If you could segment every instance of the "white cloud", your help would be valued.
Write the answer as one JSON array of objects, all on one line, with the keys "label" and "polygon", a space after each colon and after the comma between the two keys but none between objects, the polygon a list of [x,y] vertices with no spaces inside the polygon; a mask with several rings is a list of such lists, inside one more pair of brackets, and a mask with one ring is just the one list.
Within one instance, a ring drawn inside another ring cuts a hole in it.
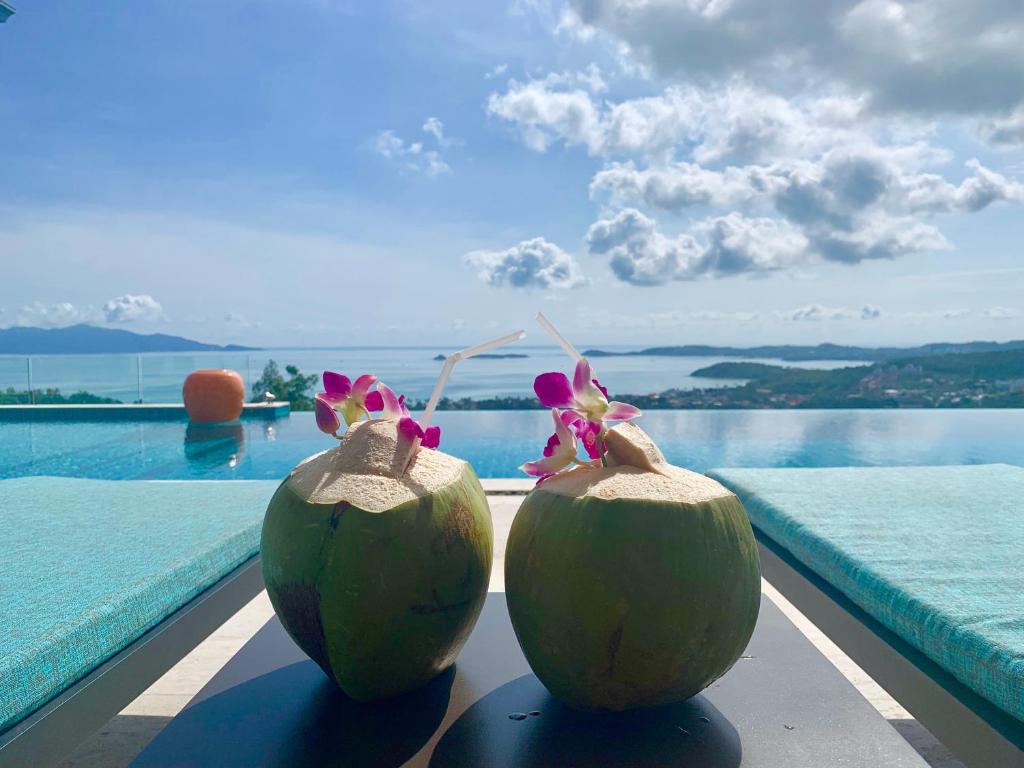
[{"label": "white cloud", "polygon": [[[607,83],[595,66],[583,73],[559,72],[521,82],[510,80],[504,91],[489,95],[487,112],[513,126],[529,149],[543,153],[555,145],[578,146],[604,163],[591,180],[590,196],[605,208],[586,236],[591,253],[606,256],[618,279],[636,285],[659,285],[674,280],[776,272],[821,261],[852,264],[952,249],[935,220],[944,214],[974,214],[996,203],[1024,203],[1024,184],[970,159],[965,177],[949,166],[955,153],[937,144],[942,120],[955,112],[982,121],[980,128],[992,143],[1014,144],[1024,130],[1024,58],[1024,15],[1010,13],[1004,0],[983,0],[969,14],[953,0],[830,0],[810,5],[801,0],[766,4],[757,0],[571,0],[557,30],[586,38],[604,37],[643,75],[669,80],[653,94],[619,99],[607,95]],[[672,235],[662,232],[648,213],[653,208],[689,217],[689,225]],[[983,70],[1000,76],[997,82],[976,79]]]},{"label": "white cloud", "polygon": [[526,145],[536,151],[544,152],[555,139],[562,139],[570,143],[583,145],[596,155],[601,149],[604,131],[600,111],[584,88],[554,90],[551,83],[546,79],[521,83],[511,80],[507,92],[503,94],[492,93],[488,98],[487,107],[488,112],[516,124]]},{"label": "white cloud", "polygon": [[[931,127],[905,119],[895,131],[888,123],[864,115],[864,100],[833,93],[787,99],[734,79],[721,89],[669,86],[661,95],[615,102],[595,100],[587,90],[573,86],[574,80],[562,73],[524,83],[510,82],[507,93],[490,95],[488,111],[517,125],[527,146],[543,152],[554,142],[583,146],[594,156],[639,155],[644,161],[608,162],[591,180],[590,196],[619,205],[643,206],[677,212],[696,207],[731,209],[749,219],[771,214],[778,220],[773,229],[761,225],[759,232],[773,236],[793,228],[807,240],[810,253],[827,260],[851,263],[947,249],[951,246],[936,226],[921,218],[947,213],[973,213],[997,202],[1024,202],[1024,186],[972,160],[967,162],[969,176],[955,184],[934,169],[949,162],[950,152],[927,141]],[[674,242],[649,240],[644,250],[634,249],[629,259],[617,251],[612,265],[617,275],[630,282],[652,285],[663,281],[665,274],[686,274],[693,259],[692,243],[676,238]],[[730,274],[728,270],[708,270],[703,274]],[[752,268],[766,260],[753,257]]]},{"label": "white cloud", "polygon": [[592,254],[609,256],[612,270],[620,280],[639,286],[661,285],[676,279],[685,279],[694,272],[702,254],[702,249],[695,239],[687,234],[674,238],[668,237],[658,231],[654,221],[636,209],[625,209],[610,219],[599,220],[589,228],[586,238],[587,246]]},{"label": "white cloud", "polygon": [[998,201],[1017,203],[1024,201],[1024,186],[972,160],[966,164],[971,174],[957,185],[939,175],[918,170],[935,153],[926,145],[886,146],[867,143],[829,150],[818,158],[785,160],[769,165],[729,166],[719,171],[688,162],[675,162],[641,169],[632,163],[611,164],[596,174],[590,186],[592,197],[606,197],[620,204],[640,204],[677,213],[696,206],[736,207],[773,212],[804,235],[812,252],[826,260],[856,263],[866,259],[884,259],[948,249],[950,244],[936,227],[918,217],[953,212],[974,213]]},{"label": "white cloud", "polygon": [[507,286],[515,288],[572,289],[587,283],[575,258],[554,244],[540,237],[523,241],[504,251],[478,250],[465,255],[464,262],[478,270],[478,276],[481,281],[492,286]]},{"label": "white cloud", "polygon": [[1008,114],[996,116],[982,122],[980,129],[982,137],[991,144],[1007,146],[1019,146],[1024,145],[1024,107]]},{"label": "white cloud", "polygon": [[463,141],[446,135],[443,122],[438,117],[428,117],[422,127],[423,132],[431,135],[439,146],[444,148],[461,145]]},{"label": "white cloud", "polygon": [[490,80],[504,75],[508,69],[508,63],[502,63],[493,67],[492,69],[485,73],[484,78]]},{"label": "white cloud", "polygon": [[627,59],[660,75],[695,81],[712,81],[735,75],[781,87],[798,72],[808,79],[826,77],[868,96],[878,108],[935,114],[949,112],[982,113],[1013,108],[1024,100],[1024,18],[1018,3],[1004,0],[847,0],[780,0],[770,3],[754,0],[572,0],[560,28],[606,36]]},{"label": "white cloud", "polygon": [[[374,149],[380,155],[396,163],[403,169],[423,174],[430,178],[435,178],[453,172],[438,150],[425,149],[423,142],[406,142],[393,130],[381,130],[374,139]],[[440,147],[452,146],[456,141],[444,137],[443,124],[437,117],[428,117],[421,129],[433,137]]]},{"label": "white cloud", "polygon": [[136,295],[128,294],[111,299],[104,304],[102,308],[105,321],[111,323],[149,322],[161,320],[163,316],[163,308],[152,296],[145,294]]},{"label": "white cloud", "polygon": [[874,320],[884,316],[881,308],[874,305],[865,305],[859,309],[827,307],[820,304],[812,304],[806,306],[787,311],[774,313],[780,319],[796,322],[816,322],[826,320]]},{"label": "white cloud", "polygon": [[622,281],[641,286],[662,285],[674,280],[691,280],[701,277],[721,277],[740,274],[764,274],[780,270],[804,260],[807,250],[806,238],[782,221],[764,218],[748,218],[736,213],[704,220],[696,225],[691,233],[669,236],[659,231],[655,221],[636,209],[625,209],[613,217],[597,221],[588,231],[586,241],[591,254],[607,256],[613,272]]},{"label": "white cloud", "polygon": [[698,324],[711,325],[715,324],[728,325],[752,323],[760,317],[759,313],[748,311],[732,311],[700,310],[692,311],[674,310],[640,313],[623,313],[605,312],[595,313],[588,309],[579,310],[579,320],[585,327],[594,328],[633,329],[643,330],[658,329],[671,329]]},{"label": "white cloud", "polygon": [[69,302],[63,302],[47,305],[40,302],[33,302],[18,309],[15,325],[47,328],[62,327],[85,322],[89,322],[96,319],[94,311],[90,309],[82,309]]},{"label": "white cloud", "polygon": [[235,312],[227,312],[223,318],[223,322],[228,325],[240,329],[256,329],[262,326],[261,321],[251,321],[241,313]]},{"label": "white cloud", "polygon": [[1019,309],[1001,306],[995,306],[988,309],[985,314],[987,317],[995,319],[1015,319],[1024,316],[1024,312]]}]

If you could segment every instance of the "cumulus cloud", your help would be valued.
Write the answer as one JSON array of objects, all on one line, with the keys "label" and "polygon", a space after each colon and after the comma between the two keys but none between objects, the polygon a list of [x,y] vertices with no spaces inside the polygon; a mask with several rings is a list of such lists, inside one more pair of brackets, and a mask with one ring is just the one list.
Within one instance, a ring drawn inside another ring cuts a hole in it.
[{"label": "cumulus cloud", "polygon": [[803,259],[807,246],[805,238],[782,221],[765,218],[748,218],[736,213],[704,220],[694,228],[694,232],[670,236],[659,231],[655,221],[638,210],[628,208],[609,218],[596,221],[587,232],[586,243],[591,254],[607,256],[613,272],[620,280],[639,286],[662,285],[675,280],[692,280],[701,277],[721,277],[739,274],[765,274],[791,266]]},{"label": "cumulus cloud", "polygon": [[466,254],[464,262],[477,270],[480,281],[492,286],[507,286],[516,288],[563,289],[575,288],[587,283],[579,264],[573,256],[541,237],[523,241],[512,247],[502,251],[479,250]]},{"label": "cumulus cloud", "polygon": [[[555,142],[584,146],[591,154],[607,156],[638,154],[649,157],[664,156],[683,142],[696,162],[732,164],[764,161],[783,156],[813,154],[864,136],[866,99],[834,89],[784,96],[736,79],[710,86],[687,84],[669,85],[658,94],[614,101],[593,95],[600,92],[577,86],[584,78],[561,73],[524,82],[510,81],[504,93],[491,93],[487,105],[488,113],[517,125],[528,146],[542,152]],[[928,133],[928,124],[906,119],[900,127],[906,137]]]},{"label": "cumulus cloud", "polygon": [[815,322],[827,320],[874,320],[882,317],[883,313],[880,307],[873,305],[865,305],[859,309],[829,307],[818,304],[812,304],[806,306],[787,311],[775,313],[778,318],[789,321],[798,322]]},{"label": "cumulus cloud", "polygon": [[111,299],[103,305],[102,310],[105,321],[111,323],[149,322],[163,319],[163,308],[152,296],[145,294],[136,295],[124,294],[124,295]]},{"label": "cumulus cloud", "polygon": [[994,319],[1015,319],[1024,316],[1024,312],[1019,309],[1001,306],[995,306],[987,310],[985,314],[988,317]]},{"label": "cumulus cloud", "polygon": [[603,140],[602,117],[587,88],[588,78],[579,81],[565,73],[554,73],[545,78],[521,83],[512,79],[504,94],[491,93],[488,99],[487,109],[489,113],[513,123],[517,126],[526,145],[532,149],[543,152],[557,139],[586,146],[593,153],[600,153]]},{"label": "cumulus cloud", "polygon": [[[430,178],[435,178],[452,172],[451,168],[437,149],[427,149],[422,141],[407,141],[400,137],[393,129],[379,131],[373,142],[374,150],[381,156],[390,160],[405,170],[423,174]],[[456,145],[458,141],[445,135],[443,122],[435,117],[428,117],[422,127],[422,131],[430,136],[438,147],[445,148]]]},{"label": "cumulus cloud", "polygon": [[[974,159],[954,166],[954,153],[937,143],[939,121],[954,112],[971,116],[990,143],[1012,145],[1024,136],[1024,17],[1001,0],[982,0],[968,12],[952,0],[829,0],[816,4],[788,0],[767,4],[754,0],[571,0],[558,28],[585,38],[605,37],[653,83],[669,81],[649,95],[614,99],[597,68],[508,82],[504,90],[489,95],[487,113],[511,125],[528,148],[542,153],[557,145],[580,147],[603,163],[590,182],[590,196],[605,209],[586,237],[591,253],[606,256],[616,277],[636,286],[745,273],[764,274],[821,260],[851,264],[951,249],[937,222],[942,215],[977,213],[997,203],[1024,203],[1024,185]],[[682,233],[667,235],[654,224],[652,209],[684,216],[691,222]],[[986,68],[1000,77],[998,83],[976,78]]]},{"label": "cumulus cloud", "polygon": [[802,233],[812,253],[827,260],[854,263],[869,259],[886,259],[947,249],[950,244],[934,225],[917,217],[946,213],[974,213],[998,202],[1024,202],[1024,186],[972,160],[966,164],[971,174],[955,185],[939,174],[918,170],[931,150],[918,146],[883,147],[869,143],[830,150],[817,158],[784,160],[768,165],[729,166],[719,170],[684,161],[639,169],[634,163],[613,163],[597,173],[591,183],[591,196],[623,204],[639,204],[677,213],[696,206],[744,207],[773,212]]},{"label": "cumulus cloud", "polygon": [[422,131],[433,137],[438,146],[445,148],[460,145],[461,140],[446,135],[443,122],[438,117],[428,117],[422,127]]},{"label": "cumulus cloud", "polygon": [[982,136],[991,144],[1006,146],[1019,146],[1024,145],[1024,107],[1009,114],[992,117],[982,122],[980,128]]},{"label": "cumulus cloud", "polygon": [[857,92],[865,92],[879,109],[936,113],[948,112],[977,113],[1010,109],[1024,101],[1024,17],[1017,3],[1000,0],[833,0],[809,3],[804,0],[780,0],[770,3],[752,0],[681,2],[674,0],[571,0],[561,26],[590,38],[598,33],[611,40],[626,59],[663,76],[709,81],[735,75],[774,85],[798,72],[823,74]]},{"label": "cumulus cloud", "polygon": [[253,329],[260,328],[263,324],[259,321],[252,321],[240,313],[236,312],[229,312],[224,315],[223,320],[225,324],[241,329]]},{"label": "cumulus cloud", "polygon": [[744,324],[753,322],[760,317],[759,313],[750,311],[694,310],[696,311],[670,310],[655,312],[622,314],[613,312],[594,313],[588,310],[579,312],[580,323],[592,328],[633,329],[649,330],[654,329],[664,330],[682,327],[688,327],[694,324],[714,325],[725,324]]},{"label": "cumulus cloud", "polygon": [[998,201],[1024,202],[1024,184],[1010,180],[973,159],[965,163],[971,174],[958,184],[952,184],[939,174],[920,172],[921,155],[929,150],[921,147],[883,147],[866,143],[830,150],[818,158],[785,160],[766,165],[729,166],[718,170],[683,161],[639,169],[634,163],[611,163],[593,177],[589,191],[594,198],[606,194],[616,202],[631,202],[675,212],[694,205],[742,205],[756,202],[768,205],[797,222],[824,221],[849,230],[856,215],[870,209],[916,213],[976,212]]},{"label": "cumulus cloud", "polygon": [[484,78],[490,80],[504,75],[508,69],[508,63],[502,63],[495,66],[490,70],[485,73]]},{"label": "cumulus cloud", "polygon": [[15,325],[47,328],[62,327],[89,321],[94,319],[92,310],[82,309],[69,302],[63,302],[47,305],[40,302],[33,302],[18,309]]}]

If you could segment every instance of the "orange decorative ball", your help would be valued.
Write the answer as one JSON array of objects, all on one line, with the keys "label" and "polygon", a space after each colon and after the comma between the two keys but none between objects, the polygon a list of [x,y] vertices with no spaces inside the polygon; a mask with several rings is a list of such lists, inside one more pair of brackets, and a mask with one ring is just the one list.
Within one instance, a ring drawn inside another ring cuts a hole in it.
[{"label": "orange decorative ball", "polygon": [[196,370],[188,375],[183,386],[183,398],[185,407],[191,421],[201,423],[225,422],[237,419],[242,413],[245,394],[244,383],[239,373],[226,369]]}]

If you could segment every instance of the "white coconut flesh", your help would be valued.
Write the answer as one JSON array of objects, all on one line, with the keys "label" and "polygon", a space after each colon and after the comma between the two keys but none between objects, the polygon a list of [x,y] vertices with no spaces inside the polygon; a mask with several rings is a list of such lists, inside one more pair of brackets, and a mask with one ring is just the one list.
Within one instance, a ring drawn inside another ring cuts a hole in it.
[{"label": "white coconut flesh", "polygon": [[310,457],[294,468],[289,477],[289,485],[294,492],[311,503],[336,504],[343,501],[367,512],[384,512],[404,503],[432,494],[458,481],[462,477],[466,462],[436,450],[419,448],[403,474],[402,469],[407,459],[410,442],[399,434],[397,420],[372,420],[353,424],[338,446]]},{"label": "white coconut flesh", "polygon": [[544,492],[573,497],[591,497],[609,500],[622,499],[678,502],[694,504],[734,495],[717,481],[703,475],[669,464],[657,446],[645,432],[632,423],[621,423],[607,432],[605,439],[608,467],[581,466],[547,479],[538,488]]}]

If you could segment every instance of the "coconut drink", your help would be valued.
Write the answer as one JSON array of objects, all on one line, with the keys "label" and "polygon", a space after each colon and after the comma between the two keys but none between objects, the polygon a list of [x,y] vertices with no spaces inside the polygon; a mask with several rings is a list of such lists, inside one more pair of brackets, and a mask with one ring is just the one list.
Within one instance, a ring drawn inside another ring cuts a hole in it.
[{"label": "coconut drink", "polygon": [[[369,375],[352,382],[336,373],[324,373],[325,391],[316,397],[316,420],[321,430],[340,439],[338,446],[306,459],[291,471],[270,501],[263,526],[261,548],[263,574],[270,600],[288,634],[348,696],[360,702],[387,698],[423,686],[451,665],[470,634],[486,598],[493,552],[492,522],[485,494],[470,464],[438,450],[440,429],[412,419],[401,397]],[[339,412],[349,427],[341,436]]]},{"label": "coconut drink", "polygon": [[[505,579],[508,608],[518,640],[533,671],[554,696],[574,708],[591,711],[619,711],[675,703],[695,695],[728,671],[745,649],[756,623],[760,600],[759,558],[749,519],[736,496],[714,480],[668,463],[652,439],[630,421],[641,413],[634,407],[609,400],[585,359],[579,359],[572,383],[561,373],[542,374],[534,384],[541,403],[552,407],[553,433],[540,460],[522,466],[527,473],[539,477],[538,485],[527,495],[512,525],[505,556]],[[589,458],[576,458],[581,447]]]}]

